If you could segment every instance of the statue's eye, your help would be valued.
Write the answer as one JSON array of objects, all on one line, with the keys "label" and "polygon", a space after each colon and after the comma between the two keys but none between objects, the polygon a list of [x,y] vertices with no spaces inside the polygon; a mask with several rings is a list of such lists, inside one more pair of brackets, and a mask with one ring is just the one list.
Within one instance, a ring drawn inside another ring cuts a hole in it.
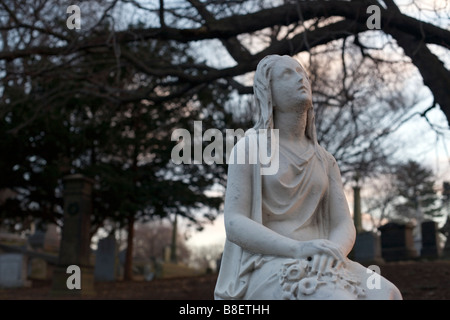
[{"label": "statue's eye", "polygon": [[284,68],[284,72],[283,70],[282,76],[288,76],[292,74],[293,74],[294,71],[292,69],[286,68],[285,70]]}]

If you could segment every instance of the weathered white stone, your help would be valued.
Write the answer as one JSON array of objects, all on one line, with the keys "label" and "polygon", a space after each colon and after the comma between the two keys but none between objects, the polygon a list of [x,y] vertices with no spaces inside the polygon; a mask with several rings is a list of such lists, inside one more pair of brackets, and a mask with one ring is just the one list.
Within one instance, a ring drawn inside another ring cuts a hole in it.
[{"label": "weathered white stone", "polygon": [[[400,291],[387,279],[347,257],[355,242],[355,229],[344,193],[339,169],[334,157],[317,143],[311,87],[305,70],[296,60],[288,56],[269,55],[260,61],[255,74],[254,85],[255,103],[260,112],[260,117],[253,128],[235,146],[235,150],[245,150],[252,157],[260,158],[260,152],[270,150],[278,162],[277,171],[272,174],[261,174],[261,163],[229,164],[224,213],[227,238],[215,291],[215,299],[402,299]],[[266,145],[258,145],[260,129],[272,129],[279,130],[277,135],[270,135]]]}]

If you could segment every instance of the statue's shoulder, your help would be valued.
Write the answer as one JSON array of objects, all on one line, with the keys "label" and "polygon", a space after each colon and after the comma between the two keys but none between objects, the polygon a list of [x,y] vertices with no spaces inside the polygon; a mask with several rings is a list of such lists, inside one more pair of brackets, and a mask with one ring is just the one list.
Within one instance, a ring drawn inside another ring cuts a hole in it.
[{"label": "statue's shoulder", "polygon": [[322,146],[318,145],[317,148],[317,150],[320,154],[324,161],[326,161],[328,164],[333,166],[337,164],[337,162],[334,156]]}]

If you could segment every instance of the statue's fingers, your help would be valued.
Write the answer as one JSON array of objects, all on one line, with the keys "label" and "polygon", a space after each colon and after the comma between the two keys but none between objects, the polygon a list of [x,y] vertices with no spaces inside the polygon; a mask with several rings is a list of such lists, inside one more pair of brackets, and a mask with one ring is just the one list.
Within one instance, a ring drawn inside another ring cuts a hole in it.
[{"label": "statue's fingers", "polygon": [[334,268],[335,269],[337,270],[338,269],[345,264],[344,263],[342,260],[337,260],[336,264]]},{"label": "statue's fingers", "polygon": [[325,270],[331,270],[335,261],[337,261],[337,260],[330,256],[329,255],[325,268]]},{"label": "statue's fingers", "polygon": [[335,254],[336,260],[344,261],[345,260],[345,256],[342,254],[341,250],[339,250],[336,246],[335,248],[334,246],[333,251]]},{"label": "statue's fingers", "polygon": [[312,265],[311,270],[314,272],[318,271],[320,269],[318,269],[320,262],[321,255],[317,254],[315,255],[314,256],[312,261]]},{"label": "statue's fingers", "polygon": [[327,250],[328,255],[333,257],[336,260],[342,260],[342,253],[341,255],[340,250],[335,247],[328,247]]},{"label": "statue's fingers", "polygon": [[324,272],[326,269],[327,263],[330,258],[332,258],[327,255],[323,255],[320,257],[319,268],[318,266],[319,273],[324,273]]}]

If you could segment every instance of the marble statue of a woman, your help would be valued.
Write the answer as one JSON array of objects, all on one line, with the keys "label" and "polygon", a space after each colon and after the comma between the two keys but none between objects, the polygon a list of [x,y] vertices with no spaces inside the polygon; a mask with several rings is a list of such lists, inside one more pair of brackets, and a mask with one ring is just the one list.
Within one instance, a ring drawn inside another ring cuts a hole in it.
[{"label": "marble statue of a woman", "polygon": [[255,74],[254,83],[255,102],[259,112],[259,119],[252,130],[236,144],[231,155],[240,148],[250,154],[257,152],[249,141],[257,136],[261,129],[278,129],[278,137],[266,140],[275,145],[279,163],[277,173],[260,175],[260,163],[229,163],[224,213],[226,233],[226,241],[219,274],[215,289],[215,299],[257,299],[261,300],[298,299],[403,299],[400,291],[384,277],[347,258],[355,240],[355,230],[343,189],[340,172],[334,157],[318,144],[315,129],[311,87],[305,70],[296,60],[288,56],[270,55],[260,61]]}]

